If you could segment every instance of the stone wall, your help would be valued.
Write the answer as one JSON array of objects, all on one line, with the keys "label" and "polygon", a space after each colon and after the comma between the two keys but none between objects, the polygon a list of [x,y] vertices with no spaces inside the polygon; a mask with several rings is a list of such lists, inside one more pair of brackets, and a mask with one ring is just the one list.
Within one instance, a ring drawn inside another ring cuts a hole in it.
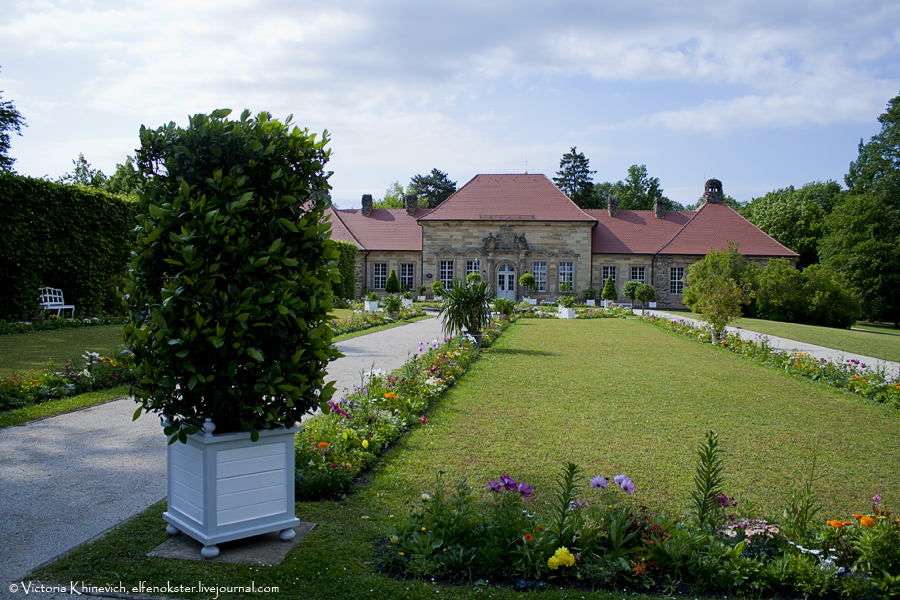
[{"label": "stone wall", "polygon": [[483,277],[496,286],[498,269],[501,265],[510,264],[515,268],[516,300],[527,295],[527,290],[518,288],[518,278],[527,272],[532,273],[534,260],[547,262],[547,292],[532,294],[539,299],[558,297],[558,266],[560,262],[573,262],[573,286],[577,292],[587,287],[591,274],[591,237],[593,222],[547,222],[517,221],[503,222],[457,221],[435,222],[423,221],[423,270],[427,286],[440,278],[440,260],[454,260],[454,278],[461,279],[465,276],[466,260],[479,260]]},{"label": "stone wall", "polygon": [[[623,290],[625,283],[631,280],[631,267],[644,267],[644,282],[655,285],[653,278],[653,255],[635,255],[593,254],[592,259],[592,278],[591,285],[597,292],[597,299],[599,299],[605,282],[603,278],[603,267],[616,267],[616,288],[620,301],[625,301]],[[583,292],[583,288],[577,291]]]},{"label": "stone wall", "polygon": [[[356,294],[359,298],[366,292],[373,289],[374,273],[374,263],[386,263],[388,276],[393,268],[396,272],[399,279],[401,273],[399,265],[409,263],[413,264],[413,283],[412,292],[416,294],[416,287],[422,283],[422,253],[415,251],[360,251],[357,256]],[[382,295],[385,290],[373,290]],[[430,284],[426,283],[430,295]]]}]

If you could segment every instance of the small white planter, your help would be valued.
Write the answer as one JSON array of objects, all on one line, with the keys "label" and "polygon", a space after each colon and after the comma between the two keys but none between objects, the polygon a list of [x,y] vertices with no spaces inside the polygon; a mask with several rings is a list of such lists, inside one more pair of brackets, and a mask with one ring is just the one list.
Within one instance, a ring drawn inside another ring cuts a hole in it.
[{"label": "small white planter", "polygon": [[533,298],[524,298],[527,302],[533,306],[535,306],[537,303],[537,299]]},{"label": "small white planter", "polygon": [[443,301],[443,297],[441,296],[434,296],[434,301]]},{"label": "small white planter", "polygon": [[209,559],[220,553],[215,544],[276,531],[282,540],[291,540],[295,534],[293,528],[301,522],[295,516],[294,482],[295,478],[295,434],[300,428],[259,431],[259,441],[251,443],[249,432],[239,432],[214,435],[210,430],[216,428],[207,420],[212,427],[203,427],[206,432],[188,436],[187,443],[176,442],[168,446],[167,493],[168,507],[162,518],[169,524],[165,530],[173,535],[183,532],[204,545],[200,554]]},{"label": "small white planter", "polygon": [[575,319],[575,308],[567,308],[559,307],[557,315],[559,319]]},{"label": "small white planter", "polygon": [[657,304],[654,300],[653,302],[649,302],[648,305],[649,308],[656,308],[657,306]]},{"label": "small white planter", "polygon": [[422,302],[426,301],[426,296],[422,295],[424,296],[418,296],[418,301]]},{"label": "small white planter", "polygon": [[402,307],[407,308],[412,308],[414,302],[410,299],[402,299]]},{"label": "small white planter", "polygon": [[379,301],[364,301],[364,310],[371,312],[379,310]]},{"label": "small white planter", "polygon": [[585,301],[585,305],[588,306],[595,306],[595,300],[593,299],[586,299]]}]

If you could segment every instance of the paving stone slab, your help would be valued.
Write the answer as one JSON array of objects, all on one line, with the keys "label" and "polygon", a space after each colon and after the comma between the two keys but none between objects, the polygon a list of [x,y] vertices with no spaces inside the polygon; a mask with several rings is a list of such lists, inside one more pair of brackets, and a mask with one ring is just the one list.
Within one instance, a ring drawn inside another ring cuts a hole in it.
[{"label": "paving stone slab", "polygon": [[293,548],[303,537],[318,525],[314,523],[302,522],[293,528],[296,534],[291,540],[284,541],[279,538],[279,532],[273,532],[233,541],[216,544],[220,552],[216,557],[209,559],[203,557],[200,552],[203,545],[186,534],[173,535],[146,555],[147,557],[235,564],[249,564],[276,565],[281,563],[289,550]]}]

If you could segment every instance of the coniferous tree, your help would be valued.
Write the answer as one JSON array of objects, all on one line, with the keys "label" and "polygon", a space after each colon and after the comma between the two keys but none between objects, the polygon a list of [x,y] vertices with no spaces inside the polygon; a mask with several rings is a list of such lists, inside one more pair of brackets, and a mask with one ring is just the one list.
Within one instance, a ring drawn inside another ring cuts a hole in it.
[{"label": "coniferous tree", "polygon": [[602,289],[601,294],[602,299],[614,302],[618,300],[618,296],[615,284],[611,275],[606,280]]},{"label": "coniferous tree", "polygon": [[391,269],[386,285],[385,290],[388,293],[399,293],[401,290],[399,280],[395,270]]},{"label": "coniferous tree", "polygon": [[594,189],[591,175],[597,172],[589,169],[589,160],[573,146],[568,153],[564,154],[560,162],[560,169],[553,179],[556,186],[578,205],[583,207],[589,202],[593,195]]}]

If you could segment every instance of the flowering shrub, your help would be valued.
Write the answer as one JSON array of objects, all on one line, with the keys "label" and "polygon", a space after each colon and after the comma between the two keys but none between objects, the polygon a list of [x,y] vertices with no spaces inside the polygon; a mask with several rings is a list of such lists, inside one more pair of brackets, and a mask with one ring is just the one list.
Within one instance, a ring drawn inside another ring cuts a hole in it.
[{"label": "flowering shrub", "polygon": [[[420,343],[418,353],[393,375],[378,371],[366,373],[362,381],[351,390],[346,390],[339,400],[328,402],[321,414],[305,422],[303,429],[295,437],[296,495],[298,499],[311,499],[346,491],[360,472],[372,464],[386,447],[414,424],[427,424],[426,409],[465,372],[478,355],[478,350],[467,335],[453,339]],[[492,322],[485,332],[485,340],[494,340],[508,324],[508,320],[499,319]]]},{"label": "flowering shrub", "polygon": [[0,411],[10,410],[97,390],[119,386],[131,381],[131,374],[127,366],[117,360],[100,356],[96,353],[84,353],[82,366],[76,368],[72,360],[66,362],[63,372],[56,372],[51,362],[42,372],[14,372],[8,377],[0,377]]},{"label": "flowering shrub", "polygon": [[0,335],[30,333],[38,331],[43,331],[103,325],[124,325],[126,318],[107,315],[98,317],[72,318],[60,317],[56,315],[42,312],[27,322],[18,322],[0,321]]},{"label": "flowering shrub", "polygon": [[[775,350],[769,345],[767,336],[758,333],[752,340],[743,340],[737,334],[729,333],[722,340],[719,347],[730,352],[750,357],[763,363],[837,388],[848,390],[866,398],[900,408],[900,378],[854,359],[841,362],[833,362],[823,358],[817,359],[806,353]],[[666,330],[704,343],[712,341],[710,331],[683,320],[674,321],[654,316],[642,316],[641,320]]]},{"label": "flowering shrub", "polygon": [[[367,312],[359,311],[344,319],[332,319],[327,323],[336,336],[351,333],[395,322],[395,320],[383,312]],[[425,315],[423,310],[416,308],[413,309],[403,308],[399,312],[399,321],[411,320]]]}]

